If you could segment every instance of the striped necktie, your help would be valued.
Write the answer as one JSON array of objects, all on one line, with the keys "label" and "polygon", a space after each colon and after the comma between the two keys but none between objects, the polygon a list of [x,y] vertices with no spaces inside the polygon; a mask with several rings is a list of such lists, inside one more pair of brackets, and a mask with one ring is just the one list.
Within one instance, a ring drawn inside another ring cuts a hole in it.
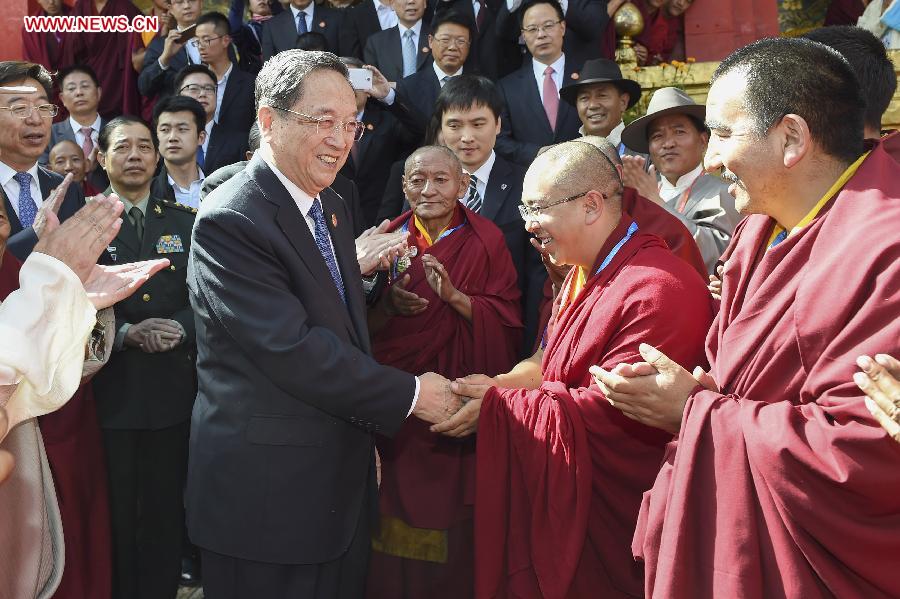
[{"label": "striped necktie", "polygon": [[469,191],[465,203],[467,208],[477,213],[479,212],[483,204],[482,198],[477,189],[478,178],[474,175],[470,175]]}]

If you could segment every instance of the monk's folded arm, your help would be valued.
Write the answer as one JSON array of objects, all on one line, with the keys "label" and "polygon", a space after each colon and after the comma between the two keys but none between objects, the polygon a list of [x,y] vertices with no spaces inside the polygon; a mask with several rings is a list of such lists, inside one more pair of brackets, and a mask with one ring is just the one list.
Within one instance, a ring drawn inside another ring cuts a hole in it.
[{"label": "monk's folded arm", "polygon": [[541,365],[543,357],[543,349],[539,348],[532,356],[520,362],[507,373],[499,375],[495,377],[498,387],[514,389],[522,389],[533,390],[539,388],[543,379]]}]

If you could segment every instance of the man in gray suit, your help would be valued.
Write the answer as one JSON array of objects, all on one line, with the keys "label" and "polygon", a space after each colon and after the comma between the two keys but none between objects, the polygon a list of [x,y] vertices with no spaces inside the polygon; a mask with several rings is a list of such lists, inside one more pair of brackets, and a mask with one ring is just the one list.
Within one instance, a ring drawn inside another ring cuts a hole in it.
[{"label": "man in gray suit", "polygon": [[657,203],[681,220],[692,234],[700,250],[708,270],[712,275],[717,260],[729,243],[734,229],[741,218],[735,209],[733,196],[728,192],[728,184],[719,177],[705,173],[702,162],[709,137],[704,121],[706,109],[704,105],[699,105],[682,90],[670,86],[656,91],[651,99],[646,115],[630,123],[622,133],[622,140],[627,147],[642,153],[649,153],[653,166],[645,172],[646,161],[643,157],[623,156],[624,185],[637,189],[639,194]]},{"label": "man in gray suit", "polygon": [[426,0],[392,0],[391,4],[397,16],[398,25],[374,34],[368,38],[363,54],[366,63],[377,67],[388,81],[399,82],[402,78],[412,75],[428,63],[430,56],[429,40],[430,28],[423,18],[426,8]]}]

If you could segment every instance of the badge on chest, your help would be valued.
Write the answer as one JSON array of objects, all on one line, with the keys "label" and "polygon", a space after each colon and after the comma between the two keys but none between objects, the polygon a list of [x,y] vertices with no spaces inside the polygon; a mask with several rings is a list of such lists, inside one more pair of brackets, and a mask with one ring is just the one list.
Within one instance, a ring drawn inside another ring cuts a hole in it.
[{"label": "badge on chest", "polygon": [[159,238],[156,244],[156,250],[158,254],[182,253],[185,251],[183,245],[180,235],[175,234],[171,235],[164,235]]}]

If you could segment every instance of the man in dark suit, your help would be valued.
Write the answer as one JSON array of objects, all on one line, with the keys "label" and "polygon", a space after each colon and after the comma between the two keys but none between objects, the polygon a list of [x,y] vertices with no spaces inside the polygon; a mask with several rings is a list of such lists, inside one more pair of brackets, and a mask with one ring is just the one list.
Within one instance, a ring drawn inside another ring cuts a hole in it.
[{"label": "man in dark suit", "polygon": [[241,69],[255,75],[260,69],[262,65],[262,32],[263,24],[273,16],[281,13],[284,9],[278,0],[249,0],[248,4],[251,20],[244,22],[244,0],[230,0],[228,18],[230,26],[230,32],[239,56],[239,65]]},{"label": "man in dark suit", "polygon": [[85,160],[85,168],[89,184],[98,191],[105,189],[109,185],[104,170],[96,166],[96,144],[99,133],[106,120],[99,115],[98,108],[102,93],[97,76],[88,65],[74,65],[61,70],[57,75],[60,91],[60,99],[70,114],[68,119],[52,125],[50,143],[39,161],[43,165],[47,165],[49,160],[49,151],[61,141],[67,140],[72,141],[82,148]]},{"label": "man in dark suit", "polygon": [[502,129],[497,141],[497,152],[508,160],[527,167],[537,155],[541,147],[571,140],[579,136],[580,121],[575,107],[560,101],[559,91],[564,82],[575,79],[580,66],[563,53],[563,37],[567,28],[559,3],[555,0],[532,0],[522,11],[522,33],[532,57],[517,71],[501,80],[499,85],[505,97],[506,107],[501,120]]},{"label": "man in dark suit", "polygon": [[246,134],[232,128],[223,123],[217,123],[215,117],[217,87],[215,75],[205,65],[189,65],[178,74],[175,82],[178,94],[194,98],[203,106],[207,119],[205,127],[206,136],[198,151],[197,161],[204,172],[211,172],[223,166],[243,160],[246,149]]},{"label": "man in dark suit", "polygon": [[[566,25],[563,43],[563,49],[573,62],[581,64],[587,59],[600,57],[604,46],[603,39],[610,16],[607,11],[607,0],[569,0],[564,3],[560,2],[560,10],[559,19]],[[507,43],[517,42],[521,34],[521,26],[523,12],[531,3],[527,0],[512,0],[512,2],[501,2],[498,12],[496,27],[499,37]],[[526,46],[531,50],[526,38]],[[513,8],[509,8],[511,3]]]},{"label": "man in dark suit", "polygon": [[181,35],[182,31],[194,25],[202,12],[202,0],[182,0],[177,3],[171,3],[169,11],[176,21],[176,27],[170,30],[166,37],[157,37],[151,41],[145,52],[142,70],[138,78],[138,87],[141,94],[146,97],[165,96],[174,93],[174,80],[177,73],[189,64],[201,64],[201,59],[198,48]]},{"label": "man in dark suit", "polygon": [[262,146],[244,170],[230,179],[202,204],[191,247],[189,286],[197,323],[199,390],[192,423],[187,500],[190,537],[202,550],[204,594],[209,599],[256,597],[350,598],[363,596],[370,543],[369,526],[376,500],[374,432],[392,436],[410,413],[426,421],[442,420],[459,406],[449,394],[448,381],[430,372],[418,377],[379,365],[371,358],[362,287],[348,210],[328,188],[362,130],[345,66],[327,53],[287,50],[270,59],[259,74],[257,100]]},{"label": "man in dark suit", "polygon": [[153,258],[168,258],[171,264],[133,296],[115,305],[116,336],[110,361],[92,381],[106,452],[113,537],[113,596],[119,598],[175,597],[181,570],[181,547],[184,527],[183,486],[186,474],[189,420],[195,393],[194,320],[186,288],[186,268],[196,210],[150,196],[150,186],[158,155],[153,136],[148,126],[136,117],[116,117],[100,132],[98,160],[112,182],[106,193],[116,192],[125,205],[121,228],[101,260],[109,265]]},{"label": "man in dark suit", "polygon": [[232,40],[229,34],[229,23],[225,16],[217,12],[203,14],[197,22],[196,36],[192,43],[196,43],[203,61],[215,75],[217,79],[217,107],[214,115],[215,121],[235,130],[247,134],[255,118],[254,101],[254,91],[255,77],[239,69],[228,53]]},{"label": "man in dark suit", "polygon": [[151,184],[151,192],[154,197],[171,201],[196,209],[200,204],[204,173],[197,163],[196,154],[205,137],[204,123],[206,115],[202,106],[192,98],[184,96],[170,96],[161,100],[155,105],[152,125],[158,141],[162,164],[158,173]]},{"label": "man in dark suit", "polygon": [[[498,34],[496,24],[497,16],[501,6],[505,6],[507,0],[437,0],[435,8],[434,20],[448,12],[456,12],[468,18],[474,25],[474,32],[470,47],[470,65],[481,74],[495,80],[510,73],[520,66],[523,57],[518,44],[518,35],[513,39],[503,39]],[[432,32],[436,29],[432,21]]]},{"label": "man in dark suit", "polygon": [[[52,96],[52,82],[50,74],[40,65],[18,61],[0,62],[0,85],[33,87],[36,91],[28,93],[5,93],[0,98],[4,110],[0,110],[0,128],[4,133],[0,138],[0,185],[11,230],[6,247],[22,261],[26,258],[43,233],[46,222],[40,209],[52,190],[62,182],[62,177],[40,166],[38,160],[49,141],[52,121],[58,110],[49,100]],[[70,185],[58,213],[59,219],[64,220],[76,212],[84,203],[84,196],[79,185]]]},{"label": "man in dark suit", "polygon": [[296,47],[297,38],[304,33],[313,31],[323,34],[328,41],[328,51],[338,52],[338,39],[342,18],[341,12],[324,5],[318,5],[310,0],[291,0],[287,10],[267,21],[262,30],[262,45],[263,59],[267,60],[279,52]]},{"label": "man in dark suit", "polygon": [[374,34],[391,28],[397,25],[398,20],[389,0],[365,0],[345,11],[339,38],[340,56],[349,57],[363,58],[363,51],[370,36]]},{"label": "man in dark suit", "polygon": [[425,67],[430,57],[430,49],[428,45],[429,25],[423,19],[426,7],[426,0],[392,0],[391,4],[397,16],[398,24],[394,27],[371,35],[367,41],[363,51],[365,62],[378,68],[388,81],[397,82]]},{"label": "man in dark suit", "polygon": [[516,269],[521,292],[525,335],[522,355],[530,355],[537,332],[537,326],[544,285],[547,275],[538,251],[532,247],[519,211],[525,168],[509,162],[494,152],[494,145],[501,127],[501,115],[503,111],[503,97],[495,84],[483,76],[464,75],[447,83],[437,100],[435,114],[440,122],[443,141],[456,154],[470,178],[470,186],[462,201],[472,210],[493,221],[502,231]]}]

